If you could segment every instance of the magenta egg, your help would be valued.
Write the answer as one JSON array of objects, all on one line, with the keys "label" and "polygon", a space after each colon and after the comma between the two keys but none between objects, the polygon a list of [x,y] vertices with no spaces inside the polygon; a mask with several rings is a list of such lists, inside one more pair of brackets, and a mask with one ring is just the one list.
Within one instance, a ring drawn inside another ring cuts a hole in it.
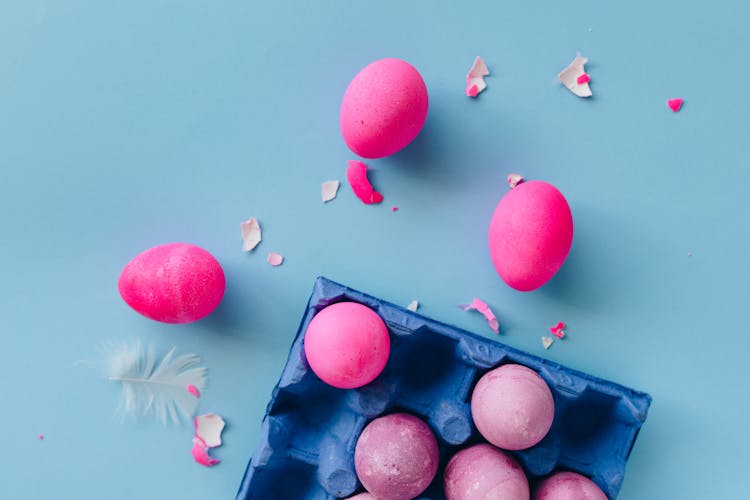
[{"label": "magenta egg", "polygon": [[406,500],[414,498],[424,491],[432,481],[437,471],[439,460],[438,442],[427,424],[413,415],[398,413],[378,418],[369,423],[362,432],[356,444],[354,459],[357,476],[367,491],[380,500]]},{"label": "magenta egg", "polygon": [[137,255],[123,268],[118,283],[118,289],[123,299],[129,306],[142,315],[154,320],[167,323],[187,323],[199,320],[212,312],[222,300],[225,290],[225,275],[218,261],[207,251],[197,246],[183,243],[173,243],[154,247]]},{"label": "magenta egg", "polygon": [[595,483],[585,476],[571,472],[559,472],[545,479],[538,487],[533,498],[536,500],[607,500],[607,496]]},{"label": "magenta egg", "polygon": [[548,386],[538,374],[525,366],[514,364],[506,364],[488,372],[480,378],[473,391],[471,399],[471,411],[474,422],[481,435],[488,441],[498,447],[507,450],[519,450],[528,448],[536,444],[544,438],[551,427],[554,417],[554,402],[552,394]]},{"label": "magenta egg", "polygon": [[479,444],[460,451],[453,456],[447,465],[444,476],[444,488],[446,500],[477,500],[486,499],[529,500],[529,485],[523,470],[517,462],[507,454],[487,444]]},{"label": "magenta egg", "polygon": [[529,291],[539,288],[554,276],[563,264],[571,248],[573,237],[573,219],[568,203],[560,191],[551,184],[541,181],[528,181],[518,185],[507,193],[498,204],[492,217],[489,230],[489,244],[490,254],[496,271],[509,286],[520,291]]},{"label": "magenta egg", "polygon": [[390,352],[390,338],[385,322],[371,309],[355,302],[342,302],[328,306],[317,313],[310,322],[305,333],[304,342],[305,355],[312,370],[318,377],[331,386],[346,389],[364,386],[376,378],[386,366]]},{"label": "magenta egg", "polygon": [[428,97],[426,85],[418,71],[407,62],[399,59],[389,58],[373,62],[360,71],[350,83],[343,97],[340,114],[340,126],[345,143],[356,154],[365,158],[380,158],[393,154],[408,145],[420,132],[425,122],[428,110]]}]

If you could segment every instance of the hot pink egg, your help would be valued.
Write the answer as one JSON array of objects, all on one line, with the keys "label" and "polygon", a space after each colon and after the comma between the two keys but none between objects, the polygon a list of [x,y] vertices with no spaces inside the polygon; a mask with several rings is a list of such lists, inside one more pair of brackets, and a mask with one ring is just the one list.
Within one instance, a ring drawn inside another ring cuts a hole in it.
[{"label": "hot pink egg", "polygon": [[542,181],[530,181],[519,184],[508,192],[498,204],[492,218],[489,230],[489,245],[491,257],[496,271],[509,286],[520,291],[531,291],[542,286],[557,273],[568,255],[573,240],[573,219],[567,201],[557,188],[550,184]]},{"label": "hot pink egg", "polygon": [[506,499],[511,500],[529,500],[529,485],[523,470],[514,459],[505,453],[487,444],[479,444],[460,451],[449,461],[444,474],[444,487],[446,500]]},{"label": "hot pink egg", "polygon": [[346,389],[364,386],[373,380],[380,374],[387,363],[390,351],[390,340],[387,328],[383,321],[374,311],[363,305],[351,302],[341,302],[329,306],[317,313],[308,326],[304,340],[304,349],[307,360],[314,373],[325,382],[334,387]]},{"label": "hot pink egg", "polygon": [[439,460],[439,453],[437,441],[429,427],[420,419],[412,415],[400,413],[377,418],[365,427],[356,443],[354,460],[357,476],[365,488],[378,500],[408,500],[414,498],[424,491],[432,481],[437,471]]},{"label": "hot pink egg", "polygon": [[491,443],[500,448],[508,450],[519,450],[528,448],[536,444],[544,438],[551,427],[554,417],[554,402],[552,394],[548,386],[538,374],[525,366],[514,364],[505,364],[491,371],[482,376],[473,391],[471,401],[471,411],[474,422],[481,435]]},{"label": "hot pink egg", "polygon": [[425,122],[428,110],[428,97],[426,85],[418,71],[408,63],[399,59],[389,58],[373,62],[360,71],[349,84],[342,101],[340,116],[340,124],[343,137],[348,147],[359,156],[366,158],[380,158],[393,154],[408,145],[420,132]]},{"label": "hot pink egg", "polygon": [[576,473],[570,472],[561,472],[553,475],[544,480],[538,487],[534,496],[534,500],[607,500],[607,495],[592,481],[586,477]]},{"label": "hot pink egg", "polygon": [[212,312],[221,301],[225,290],[225,275],[218,261],[207,251],[197,246],[183,243],[173,243],[154,247],[135,256],[123,269],[118,282],[118,289],[125,302],[137,312],[153,320],[168,323],[187,323],[199,320]]}]

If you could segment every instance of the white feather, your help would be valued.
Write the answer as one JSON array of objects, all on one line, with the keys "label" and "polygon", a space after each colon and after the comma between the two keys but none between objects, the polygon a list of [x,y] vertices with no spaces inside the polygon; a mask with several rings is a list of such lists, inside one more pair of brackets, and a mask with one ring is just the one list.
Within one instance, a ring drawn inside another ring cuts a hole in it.
[{"label": "white feather", "polygon": [[188,419],[195,413],[199,400],[187,391],[188,385],[194,385],[201,393],[206,385],[206,368],[197,366],[201,359],[193,353],[174,357],[174,347],[158,363],[155,357],[153,345],[145,350],[140,342],[128,345],[112,346],[110,350],[109,363],[109,379],[122,383],[121,409],[126,413],[140,417],[153,414],[159,422],[166,423],[168,417],[173,423],[179,423],[181,416]]}]

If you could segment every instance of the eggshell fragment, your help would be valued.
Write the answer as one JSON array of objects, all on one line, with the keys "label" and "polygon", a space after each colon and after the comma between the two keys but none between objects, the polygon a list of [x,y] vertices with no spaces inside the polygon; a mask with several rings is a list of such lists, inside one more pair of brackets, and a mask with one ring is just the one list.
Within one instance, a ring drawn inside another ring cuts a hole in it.
[{"label": "eggshell fragment", "polygon": [[498,204],[491,220],[489,231],[489,245],[491,257],[496,271],[509,286],[520,291],[529,291],[539,288],[555,275],[565,261],[571,247],[573,238],[573,221],[571,212],[567,202],[561,192],[551,184],[541,181],[525,181],[509,191]]},{"label": "eggshell fragment", "polygon": [[220,460],[214,458],[210,456],[209,451],[209,447],[200,438],[196,437],[193,440],[193,446],[191,450],[194,459],[197,463],[206,467],[211,467],[220,463]]},{"label": "eggshell fragment", "polygon": [[355,195],[365,204],[380,204],[383,200],[383,196],[373,188],[367,177],[367,166],[361,161],[348,160],[347,179]]},{"label": "eggshell fragment", "polygon": [[151,319],[167,323],[187,323],[199,320],[212,312],[220,303],[225,291],[225,275],[218,261],[207,251],[197,246],[183,243],[172,243],[151,248],[134,257],[124,268],[119,278],[118,287],[121,296],[129,306],[139,313]]},{"label": "eggshell fragment", "polygon": [[426,85],[418,71],[407,62],[399,59],[390,58],[376,61],[367,66],[357,74],[346,89],[342,102],[340,114],[340,126],[345,143],[356,154],[362,157],[371,159],[384,157],[399,151],[411,142],[420,132],[426,119],[428,108],[428,97]]},{"label": "eggshell fragment", "polygon": [[683,104],[684,100],[685,99],[679,98],[673,98],[667,100],[667,104],[670,109],[674,112],[678,112],[681,108]]}]

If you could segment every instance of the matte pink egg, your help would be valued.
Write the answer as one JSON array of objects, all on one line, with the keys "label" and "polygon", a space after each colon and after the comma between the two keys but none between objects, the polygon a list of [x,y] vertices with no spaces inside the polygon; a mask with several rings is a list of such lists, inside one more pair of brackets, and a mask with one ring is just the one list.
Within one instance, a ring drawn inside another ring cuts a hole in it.
[{"label": "matte pink egg", "polygon": [[561,472],[553,475],[544,480],[538,487],[534,496],[534,500],[607,500],[607,496],[595,483],[585,476],[571,472]]},{"label": "matte pink egg", "polygon": [[212,312],[221,301],[225,291],[225,275],[218,261],[207,251],[197,246],[183,243],[173,243],[154,247],[135,256],[123,269],[118,282],[118,287],[120,294],[126,303],[137,312],[153,320],[168,323],[187,323],[199,320]]},{"label": "matte pink egg", "polygon": [[399,59],[390,58],[376,61],[368,65],[357,74],[346,89],[342,102],[340,114],[340,126],[345,143],[356,154],[365,158],[380,158],[393,154],[408,145],[420,132],[425,122],[428,110],[428,97],[426,85],[418,71],[411,64]]},{"label": "matte pink egg", "polygon": [[424,491],[432,481],[437,471],[439,460],[438,442],[427,424],[413,415],[397,413],[375,419],[364,428],[356,444],[354,460],[358,478],[369,493],[379,500],[406,500],[414,498]]},{"label": "matte pink egg", "polygon": [[305,353],[308,363],[315,374],[326,383],[334,387],[346,389],[364,386],[376,378],[382,371],[387,363],[390,352],[390,340],[387,328],[383,321],[374,311],[363,305],[352,302],[341,302],[329,306],[317,313],[308,326],[304,340]]},{"label": "matte pink egg", "polygon": [[479,444],[460,451],[449,461],[444,474],[444,488],[446,500],[482,500],[486,499],[511,500],[529,500],[529,485],[523,470],[515,460],[507,454],[487,444]]},{"label": "matte pink egg", "polygon": [[496,271],[509,286],[520,291],[529,291],[539,288],[554,276],[563,264],[571,247],[573,236],[573,221],[571,211],[566,200],[560,191],[551,184],[541,181],[528,181],[518,185],[507,193],[497,205],[490,224],[489,233],[489,242],[490,254]]},{"label": "matte pink egg", "polygon": [[514,364],[505,364],[487,373],[480,378],[474,389],[471,400],[471,411],[474,422],[481,435],[488,441],[498,447],[507,450],[522,450],[535,445],[545,437],[551,427],[554,417],[554,402],[552,394],[548,386],[538,374],[525,366]]}]

